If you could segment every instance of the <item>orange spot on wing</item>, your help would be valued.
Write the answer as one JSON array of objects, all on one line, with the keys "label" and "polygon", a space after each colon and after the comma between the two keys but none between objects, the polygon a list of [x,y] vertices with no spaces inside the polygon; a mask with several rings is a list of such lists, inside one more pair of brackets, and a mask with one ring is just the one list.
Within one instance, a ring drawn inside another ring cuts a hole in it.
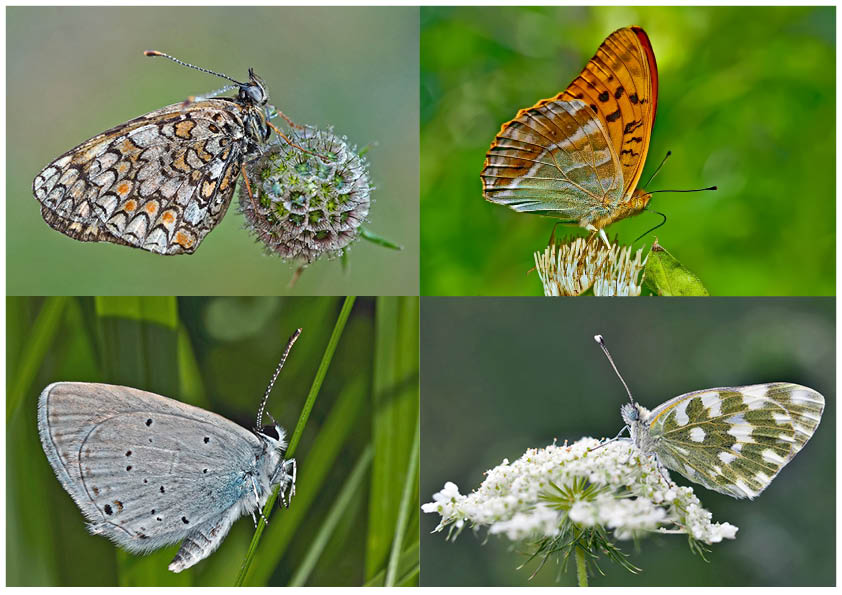
[{"label": "orange spot on wing", "polygon": [[131,185],[127,182],[122,182],[117,188],[117,193],[121,196],[126,196],[129,192],[131,188]]},{"label": "orange spot on wing", "polygon": [[175,219],[174,215],[170,211],[166,212],[162,215],[162,219],[165,224],[169,224],[174,223]]},{"label": "orange spot on wing", "polygon": [[124,206],[124,210],[128,211],[129,212],[133,212],[137,207],[137,202],[133,200],[129,200],[128,202],[127,200]]},{"label": "orange spot on wing", "polygon": [[188,248],[192,246],[193,240],[188,236],[180,231],[176,233],[175,239],[177,243],[183,247]]},{"label": "orange spot on wing", "polygon": [[150,202],[145,205],[145,209],[150,215],[154,215],[156,213],[158,209],[158,205],[154,202]]}]

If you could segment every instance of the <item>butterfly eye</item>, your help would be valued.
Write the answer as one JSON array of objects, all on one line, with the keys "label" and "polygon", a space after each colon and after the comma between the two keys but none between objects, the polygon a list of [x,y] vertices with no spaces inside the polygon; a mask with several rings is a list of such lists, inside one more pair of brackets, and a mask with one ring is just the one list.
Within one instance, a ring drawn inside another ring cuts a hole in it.
[{"label": "butterfly eye", "polygon": [[280,440],[280,435],[276,427],[272,425],[266,425],[259,430],[259,434],[266,437],[276,441]]}]

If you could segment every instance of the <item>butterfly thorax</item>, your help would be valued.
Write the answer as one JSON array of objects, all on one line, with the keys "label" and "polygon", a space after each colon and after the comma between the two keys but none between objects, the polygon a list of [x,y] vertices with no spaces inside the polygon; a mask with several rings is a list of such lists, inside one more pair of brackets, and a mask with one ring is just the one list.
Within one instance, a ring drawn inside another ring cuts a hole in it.
[{"label": "butterfly thorax", "polygon": [[249,82],[240,85],[238,95],[234,100],[243,110],[243,121],[245,135],[248,141],[245,153],[245,160],[250,161],[261,154],[261,148],[268,140],[271,132],[268,123],[267,107],[268,95],[264,81],[254,73],[253,69],[249,69]]},{"label": "butterfly thorax", "polygon": [[626,404],[621,407],[621,415],[623,420],[629,429],[631,438],[637,448],[647,455],[652,455],[655,451],[656,440],[652,437],[649,431],[649,423],[650,411],[635,402],[634,404]]},{"label": "butterfly thorax", "polygon": [[581,225],[585,227],[589,224],[600,230],[616,221],[638,214],[645,209],[652,197],[651,193],[649,193],[642,189],[636,189],[628,199],[622,201],[603,215],[601,214],[592,220],[585,222],[584,219]]}]

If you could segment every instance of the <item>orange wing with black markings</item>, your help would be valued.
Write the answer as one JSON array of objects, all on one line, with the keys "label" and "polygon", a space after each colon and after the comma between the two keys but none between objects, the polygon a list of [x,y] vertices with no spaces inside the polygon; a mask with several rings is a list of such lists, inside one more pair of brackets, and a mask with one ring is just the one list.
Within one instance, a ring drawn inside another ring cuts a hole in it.
[{"label": "orange wing with black markings", "polygon": [[487,155],[482,175],[484,197],[489,201],[506,205],[517,211],[551,216],[590,229],[600,229],[614,221],[640,212],[652,196],[637,187],[648,150],[656,110],[658,78],[654,55],[647,34],[640,27],[628,27],[614,32],[603,43],[581,73],[562,93],[519,111],[515,118],[502,126]]}]

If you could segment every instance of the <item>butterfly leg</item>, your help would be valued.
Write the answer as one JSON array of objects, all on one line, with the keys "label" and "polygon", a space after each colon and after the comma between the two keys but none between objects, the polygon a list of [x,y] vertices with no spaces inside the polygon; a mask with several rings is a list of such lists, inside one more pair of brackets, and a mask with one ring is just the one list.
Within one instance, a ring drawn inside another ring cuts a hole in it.
[{"label": "butterfly leg", "polygon": [[628,426],[624,426],[617,435],[613,438],[604,442],[593,448],[592,448],[587,452],[592,452],[604,446],[620,439],[621,435],[627,430],[628,430]]},{"label": "butterfly leg", "polygon": [[[284,476],[282,480],[280,489],[281,503],[284,508],[289,508],[292,498],[295,494],[295,487],[297,471],[297,467],[295,459],[291,459],[284,462],[280,468],[280,473]],[[287,490],[289,494],[287,499]]]},{"label": "butterfly leg", "polygon": [[[256,483],[252,475],[251,480],[253,489],[253,493],[255,497],[256,501],[256,508],[261,518],[268,527],[268,523],[269,524],[268,520],[264,515],[262,509],[260,505],[260,500],[258,494]],[[254,518],[254,513],[252,512],[253,520]]]},{"label": "butterfly leg", "polygon": [[323,156],[302,147],[294,142],[285,134],[280,129],[270,122],[267,121],[267,125],[270,127],[282,138],[290,145],[306,153],[317,157],[327,164],[327,161]]},{"label": "butterfly leg", "polygon": [[305,127],[296,123],[283,113],[274,106],[270,106],[271,110],[269,117],[272,118],[279,116],[291,127],[302,131]]},{"label": "butterfly leg", "polygon": [[671,481],[665,470],[665,466],[661,464],[660,460],[659,460],[656,455],[655,459],[657,468],[661,476],[665,481],[668,487],[675,485]]},{"label": "butterfly leg", "polygon": [[243,178],[252,207],[255,215],[259,214],[255,200],[252,192],[251,187],[246,170],[245,163],[241,167],[241,171]]}]

